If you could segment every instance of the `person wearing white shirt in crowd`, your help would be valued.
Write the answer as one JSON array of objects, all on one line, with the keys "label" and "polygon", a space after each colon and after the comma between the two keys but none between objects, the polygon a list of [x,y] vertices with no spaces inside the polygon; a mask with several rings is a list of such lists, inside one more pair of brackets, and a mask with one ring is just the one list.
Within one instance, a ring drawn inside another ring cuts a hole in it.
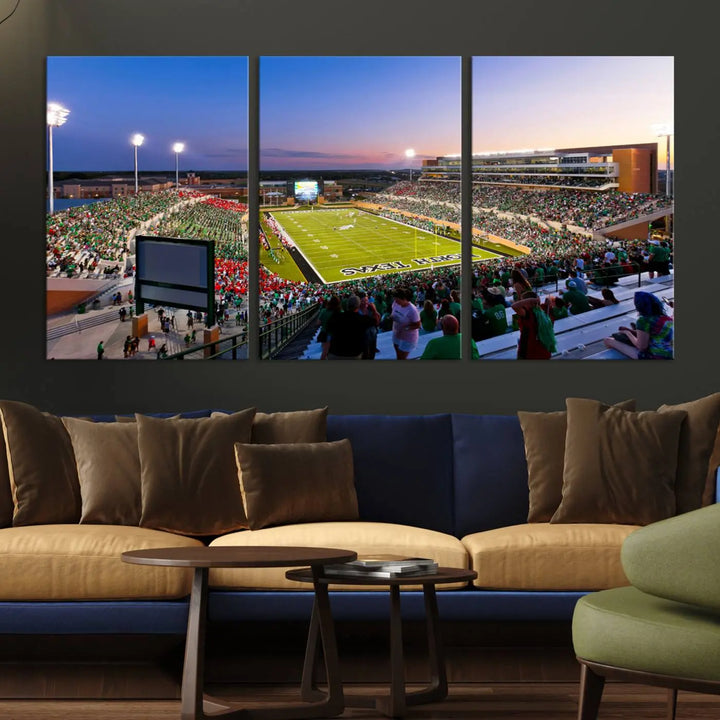
[{"label": "person wearing white shirt in crowd", "polygon": [[393,343],[398,360],[407,359],[408,355],[417,346],[419,335],[419,329],[421,325],[419,312],[417,308],[412,302],[412,295],[409,289],[398,286],[393,293],[394,300],[391,315],[393,322],[392,330],[393,334]]}]

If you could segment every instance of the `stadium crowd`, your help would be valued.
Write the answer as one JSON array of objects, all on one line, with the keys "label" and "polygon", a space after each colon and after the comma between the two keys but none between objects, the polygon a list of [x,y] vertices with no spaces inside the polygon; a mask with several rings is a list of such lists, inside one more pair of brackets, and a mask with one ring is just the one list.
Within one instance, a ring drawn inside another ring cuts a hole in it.
[{"label": "stadium crowd", "polygon": [[127,252],[127,238],[134,228],[178,203],[178,196],[176,192],[169,190],[153,194],[147,193],[71,208],[48,216],[46,232],[46,263],[48,275],[75,276],[83,272],[91,273],[96,272],[101,261],[109,261],[121,265]]},{"label": "stadium crowd", "polygon": [[[490,258],[473,264],[473,312],[485,316],[484,328],[493,323],[495,334],[508,329],[497,308],[521,297],[515,282],[520,272],[530,289],[563,279],[590,278],[601,284],[612,285],[619,275],[646,270],[665,274],[672,259],[672,245],[644,240],[593,240],[589,234],[569,231],[565,225],[576,225],[591,230],[640,215],[669,202],[664,197],[621,193],[595,193],[567,190],[547,192],[488,186],[473,190],[473,225],[483,231],[530,247],[530,256]],[[246,205],[202,196],[196,192],[163,191],[74,208],[47,217],[47,274],[75,275],[96,272],[102,260],[121,268],[128,252],[127,239],[133,229],[155,217],[162,216],[144,232],[148,234],[207,238],[216,242],[215,290],[220,317],[236,316],[238,324],[247,322],[248,267]],[[430,331],[429,307],[434,311],[436,326],[447,313],[459,318],[459,267],[453,266],[374,276],[327,286],[286,280],[260,266],[260,314],[265,328],[288,315],[313,305],[346,307],[351,296],[366,298],[378,313],[378,332],[393,330],[393,294],[401,284],[409,302],[421,313],[423,331]],[[430,231],[435,224],[460,222],[459,185],[450,183],[398,183],[373,199],[385,206],[380,215]],[[271,216],[265,216],[266,230],[260,237],[267,250],[274,244],[291,245]],[[558,230],[535,218],[562,223]],[[553,312],[562,312],[562,299]],[[412,218],[397,211],[412,213]]]},{"label": "stadium crowd", "polygon": [[[623,222],[671,205],[673,200],[663,195],[654,195],[639,193],[627,193],[615,191],[595,192],[567,189],[548,191],[492,185],[475,185],[473,189],[473,208],[477,211],[481,209],[492,211],[539,217],[543,220],[578,226],[587,230],[597,230],[619,222]],[[442,182],[421,182],[411,183],[404,181],[389,188],[376,196],[375,201],[398,209],[409,210],[450,222],[460,222],[449,216],[449,211],[458,219],[460,211],[460,187],[458,183]],[[486,228],[474,221],[474,226],[482,230]]]}]

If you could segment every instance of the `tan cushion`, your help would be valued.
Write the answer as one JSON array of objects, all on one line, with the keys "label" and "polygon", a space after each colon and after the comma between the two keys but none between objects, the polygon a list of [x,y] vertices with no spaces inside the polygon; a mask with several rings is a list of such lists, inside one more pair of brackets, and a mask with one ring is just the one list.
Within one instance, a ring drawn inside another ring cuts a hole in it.
[{"label": "tan cushion", "polygon": [[192,570],[131,565],[120,560],[121,553],[130,550],[169,547],[193,547],[203,545],[199,541],[162,532],[134,527],[99,525],[68,525],[59,524],[1,529],[0,534],[0,601],[111,600],[184,597],[189,593],[192,580]]},{"label": "tan cushion", "polygon": [[[329,522],[297,524],[229,534],[214,540],[210,546],[280,546],[323,547],[352,550],[360,556],[387,554],[433,558],[441,566],[468,568],[468,557],[464,547],[458,539],[450,535],[425,529],[395,524],[364,522]],[[261,569],[211,569],[210,582],[211,587],[270,589],[298,589],[309,590],[311,585],[285,580],[286,568],[265,568]],[[382,586],[370,588],[352,585],[330,586],[334,589],[345,590],[379,590]],[[465,584],[437,586],[444,589],[464,586]]]},{"label": "tan cushion", "polygon": [[97,523],[115,525],[138,525],[140,519],[141,501],[140,468],[137,423],[97,423],[71,418],[63,418],[63,422],[70,436],[74,451],[82,501],[81,523]]},{"label": "tan cushion", "polygon": [[141,467],[142,512],[140,526],[189,535],[216,535],[247,527],[235,462],[234,447],[235,442],[249,443],[253,417],[255,413],[254,408],[221,417],[193,419],[160,419],[138,415],[138,443]]},{"label": "tan cushion", "polygon": [[[252,443],[266,444],[285,443],[302,443],[323,442],[327,440],[326,433],[328,407],[318,409],[286,412],[266,413],[258,412],[255,416],[253,423],[251,438]],[[227,414],[220,412],[212,412],[211,417],[221,416]]]},{"label": "tan cushion", "polygon": [[675,485],[680,431],[687,414],[683,411],[654,412],[650,411],[634,413],[617,408],[609,408],[594,400],[568,398],[566,402],[568,411],[562,501],[552,518],[551,523],[609,523],[643,525],[672,516],[675,512]]},{"label": "tan cushion", "polygon": [[10,401],[0,401],[0,411],[14,508],[12,525],[17,526],[50,523],[70,523],[79,521],[81,506],[80,489],[70,437],[60,419],[25,403]]},{"label": "tan cushion", "polygon": [[7,460],[7,456],[4,439],[4,435],[0,426],[0,528],[11,526],[14,508]]},{"label": "tan cushion", "polygon": [[334,442],[273,444],[235,444],[236,460],[244,508],[250,529],[255,530],[270,526],[294,523],[358,520],[358,504],[354,481],[352,448],[348,439]]},{"label": "tan cushion", "polygon": [[[518,411],[518,415],[523,433],[528,473],[529,505],[528,522],[548,522],[559,506],[562,499],[562,494],[565,441],[567,426],[567,411],[545,412],[532,412]],[[626,400],[614,406],[627,410],[635,410],[635,400]]]},{"label": "tan cushion", "polygon": [[678,515],[701,507],[708,471],[709,464],[720,424],[720,392],[694,401],[676,405],[662,405],[658,412],[683,411],[687,412],[687,417],[681,428],[675,493]]},{"label": "tan cushion", "polygon": [[473,585],[483,588],[505,590],[600,590],[629,584],[620,563],[620,549],[624,540],[637,526],[606,524],[563,524],[534,523],[500,528],[468,535],[461,540],[470,555],[471,567],[479,574]]}]

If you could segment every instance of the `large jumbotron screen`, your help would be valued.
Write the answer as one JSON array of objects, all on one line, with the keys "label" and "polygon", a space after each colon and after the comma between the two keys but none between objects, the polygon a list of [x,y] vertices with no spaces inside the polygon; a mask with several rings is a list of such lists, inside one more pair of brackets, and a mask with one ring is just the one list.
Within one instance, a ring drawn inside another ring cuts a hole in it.
[{"label": "large jumbotron screen", "polygon": [[294,181],[294,196],[297,201],[304,202],[316,202],[319,194],[319,187],[317,181]]}]

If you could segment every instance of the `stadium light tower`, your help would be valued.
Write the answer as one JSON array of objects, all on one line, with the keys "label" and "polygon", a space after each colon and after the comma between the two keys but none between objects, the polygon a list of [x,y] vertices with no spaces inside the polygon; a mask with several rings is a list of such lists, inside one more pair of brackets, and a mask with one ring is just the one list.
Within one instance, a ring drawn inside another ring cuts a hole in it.
[{"label": "stadium light tower", "polygon": [[175,154],[176,166],[176,191],[179,191],[179,154],[183,152],[185,148],[184,143],[180,142],[175,142],[172,148]]},{"label": "stadium light tower", "polygon": [[412,160],[415,156],[416,154],[414,149],[410,148],[405,151],[405,155],[408,159],[410,167],[410,182],[412,182]]},{"label": "stadium light tower", "polygon": [[142,145],[145,139],[142,134],[136,133],[131,137],[131,142],[134,147],[134,159],[135,181],[135,194],[137,195],[139,190],[138,177],[138,147]]},{"label": "stadium light tower", "polygon": [[70,112],[68,109],[56,103],[49,103],[47,106],[47,119],[49,147],[49,171],[48,175],[49,213],[54,215],[54,193],[53,174],[54,170],[53,165],[53,127],[59,127],[65,123]]},{"label": "stadium light tower", "polygon": [[658,123],[651,126],[652,130],[656,137],[666,137],[667,142],[666,149],[666,196],[671,196],[670,166],[670,139],[673,134],[674,136],[674,128],[672,123]]}]

